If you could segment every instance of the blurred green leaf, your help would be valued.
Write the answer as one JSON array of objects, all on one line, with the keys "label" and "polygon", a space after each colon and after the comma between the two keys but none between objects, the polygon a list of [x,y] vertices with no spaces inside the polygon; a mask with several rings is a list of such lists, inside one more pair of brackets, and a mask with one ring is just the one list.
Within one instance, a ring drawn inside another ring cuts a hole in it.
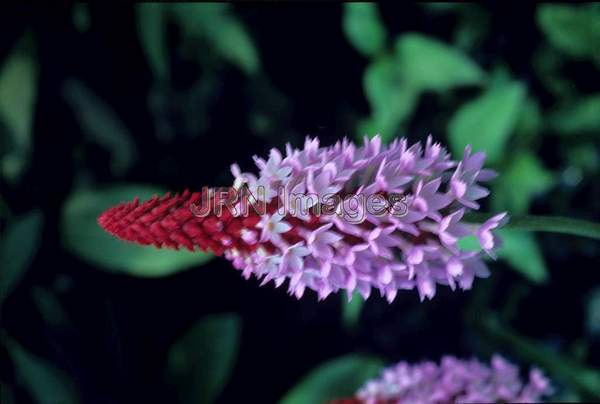
[{"label": "blurred green leaf", "polygon": [[255,74],[260,68],[260,61],[258,53],[253,41],[243,25],[230,10],[230,5],[222,3],[186,4],[181,3],[168,5],[169,9],[176,20],[181,26],[183,32],[190,38],[198,38],[206,40],[212,48],[226,60],[235,65],[247,74]]},{"label": "blurred green leaf", "polygon": [[33,116],[37,90],[38,68],[32,34],[27,33],[17,43],[0,68],[0,121],[8,133],[6,140],[10,140],[9,153],[2,157],[0,169],[4,177],[11,182],[17,181],[28,161],[31,147],[31,133],[33,125]]},{"label": "blurred green leaf", "polygon": [[16,400],[14,396],[14,393],[10,385],[4,383],[4,382],[0,381],[0,402],[3,404],[15,404]]},{"label": "blurred green leaf", "polygon": [[463,237],[458,240],[458,246],[461,251],[481,251],[482,249],[479,242],[477,237],[473,235],[470,235]]},{"label": "blurred green leaf", "polygon": [[517,140],[520,146],[528,149],[531,143],[539,134],[542,128],[542,118],[540,106],[538,101],[532,97],[528,97],[523,103],[516,123],[514,132],[517,137]]},{"label": "blurred green leaf", "polygon": [[47,361],[33,355],[27,351],[19,344],[15,341],[8,339],[7,344],[9,355],[14,363],[17,373],[17,379],[29,392],[35,398],[35,402],[41,404],[74,404],[79,402],[78,394],[73,383],[65,373],[53,366]]},{"label": "blurred green leaf", "polygon": [[307,375],[281,400],[280,404],[326,403],[331,400],[353,396],[358,389],[369,379],[376,376],[383,369],[383,363],[380,359],[369,356],[350,354],[323,363]]},{"label": "blurred green leaf", "polygon": [[359,138],[366,134],[371,135],[380,133],[384,142],[391,140],[402,126],[413,111],[418,100],[418,91],[408,82],[403,79],[393,58],[387,56],[377,60],[368,66],[363,78],[363,84],[366,96],[371,107],[372,115],[371,119],[363,123],[358,133]]},{"label": "blurred green leaf", "polygon": [[89,5],[84,3],[74,3],[73,6],[72,15],[73,23],[76,28],[79,32],[85,32],[89,30],[91,22],[90,21],[90,14]]},{"label": "blurred green leaf", "polygon": [[547,124],[550,129],[560,134],[566,135],[584,133],[600,134],[600,93],[595,95],[583,96],[560,105],[552,111],[547,119]]},{"label": "blurred green leaf", "polygon": [[64,85],[63,92],[64,98],[73,110],[83,132],[90,140],[99,144],[109,150],[111,159],[111,171],[118,176],[123,175],[130,167],[137,157],[137,152],[135,144],[129,131],[110,106],[99,98],[79,80],[71,79]]},{"label": "blurred green leaf", "polygon": [[463,154],[464,146],[471,144],[475,151],[480,150],[485,151],[487,155],[487,162],[491,164],[498,163],[505,154],[505,147],[518,119],[526,93],[524,86],[518,82],[513,82],[502,85],[493,86],[475,99],[461,106],[451,119],[448,125],[449,139],[453,153],[458,156]]},{"label": "blurred green leaf", "polygon": [[566,155],[567,160],[569,165],[590,173],[594,172],[600,168],[600,157],[594,145],[589,143],[585,143],[580,145],[571,145],[563,151]]},{"label": "blurred green leaf", "polygon": [[481,4],[469,3],[463,3],[458,9],[458,22],[453,34],[453,44],[464,51],[478,49],[481,45],[489,31],[490,27],[490,12],[484,8]]},{"label": "blurred green leaf", "polygon": [[441,13],[457,11],[464,7],[465,5],[464,3],[452,2],[422,2],[424,3],[417,3],[428,11]]},{"label": "blurred green leaf", "polygon": [[548,271],[541,251],[533,233],[529,232],[509,229],[501,229],[497,231],[503,243],[498,252],[499,257],[506,260],[512,267],[532,282],[539,283],[545,282],[548,278]]},{"label": "blurred green leaf", "polygon": [[577,89],[571,77],[562,76],[562,69],[567,60],[556,49],[548,45],[541,45],[534,53],[532,59],[532,66],[536,76],[546,89],[558,98],[574,97],[577,93]]},{"label": "blurred green leaf", "polygon": [[380,18],[378,10],[378,5],[375,3],[348,3],[344,4],[343,25],[344,33],[353,46],[361,53],[366,56],[374,56],[382,52],[385,46],[386,34],[383,23]]},{"label": "blurred green leaf", "polygon": [[37,309],[41,314],[45,322],[55,327],[65,327],[69,322],[69,317],[55,294],[45,288],[35,286],[32,292],[32,297]]},{"label": "blurred green leaf", "polygon": [[415,33],[405,33],[398,38],[395,45],[397,69],[405,81],[410,82],[412,86],[421,90],[444,91],[459,86],[482,84],[485,76],[484,72],[463,53],[442,42],[430,37]]},{"label": "blurred green leaf", "polygon": [[521,152],[511,159],[502,173],[496,180],[494,186],[494,191],[492,194],[492,202],[493,210],[497,211],[506,210],[514,214],[519,214],[526,213],[534,197],[547,191],[554,185],[555,181],[553,174],[544,167],[539,158],[529,152]]},{"label": "blurred green leaf", "polygon": [[360,317],[361,312],[365,302],[362,297],[358,291],[354,291],[352,295],[352,300],[348,301],[343,295],[342,298],[342,321],[345,327],[351,329],[356,327]]},{"label": "blurred green leaf", "polygon": [[586,300],[586,318],[585,320],[586,330],[589,335],[597,339],[600,338],[600,287],[596,286],[591,291],[588,296]]},{"label": "blurred green leaf", "polygon": [[142,47],[147,58],[155,78],[161,80],[166,80],[169,76],[169,66],[167,42],[166,22],[164,14],[164,9],[165,5],[162,3],[145,3],[143,4],[136,4],[136,21],[138,33]]},{"label": "blurred green leaf", "polygon": [[177,386],[183,403],[196,404],[211,403],[218,397],[229,378],[233,370],[240,342],[241,322],[240,318],[234,314],[219,314],[205,317],[197,321],[185,335],[178,340],[169,351],[167,369],[167,377],[173,384]]},{"label": "blurred green leaf", "polygon": [[583,394],[587,400],[595,402],[600,400],[600,371],[587,367],[568,356],[557,352],[540,343],[540,341],[520,335],[502,324],[492,312],[483,312],[472,319],[482,331],[484,337],[495,344],[510,349],[523,360],[531,362],[541,367],[548,373],[550,378],[569,384]]},{"label": "blurred green leaf", "polygon": [[73,253],[90,262],[104,269],[145,277],[163,276],[178,272],[190,267],[200,265],[211,259],[212,255],[197,251],[158,249],[151,246],[140,246],[120,240],[105,232],[97,223],[97,218],[104,210],[121,202],[133,200],[137,196],[142,200],[150,198],[154,194],[163,194],[163,190],[153,187],[137,185],[122,185],[95,191],[89,190],[80,190],[73,193],[67,200],[62,213],[61,232],[63,244]]},{"label": "blurred green leaf", "polygon": [[543,4],[538,6],[536,17],[538,25],[545,35],[550,43],[566,54],[576,58],[583,58],[588,57],[593,58],[600,63],[600,54],[598,48],[600,41],[600,5],[596,4],[567,5],[565,4]]},{"label": "blurred green leaf", "polygon": [[2,236],[0,243],[0,307],[7,296],[12,292],[22,278],[32,262],[39,247],[42,231],[43,217],[40,211],[35,210],[16,220],[14,223],[10,224]]}]

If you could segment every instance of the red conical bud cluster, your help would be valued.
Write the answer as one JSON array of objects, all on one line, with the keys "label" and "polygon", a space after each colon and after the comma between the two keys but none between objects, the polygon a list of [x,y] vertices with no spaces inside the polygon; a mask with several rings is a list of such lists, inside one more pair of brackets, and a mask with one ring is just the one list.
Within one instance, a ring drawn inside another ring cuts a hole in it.
[{"label": "red conical bud cluster", "polygon": [[200,203],[201,199],[201,192],[192,193],[187,190],[182,193],[171,196],[169,192],[162,197],[155,196],[147,201],[140,203],[138,198],[131,202],[120,204],[107,210],[99,216],[98,221],[99,225],[108,232],[121,239],[146,245],[152,245],[177,249],[184,247],[193,252],[196,247],[204,251],[209,250],[220,256],[226,248],[235,248],[240,251],[253,251],[256,247],[247,244],[241,237],[242,228],[254,228],[260,219],[258,215],[250,215],[246,217],[233,217],[227,209],[223,209],[218,217],[213,212],[205,217],[194,215],[192,207]]}]

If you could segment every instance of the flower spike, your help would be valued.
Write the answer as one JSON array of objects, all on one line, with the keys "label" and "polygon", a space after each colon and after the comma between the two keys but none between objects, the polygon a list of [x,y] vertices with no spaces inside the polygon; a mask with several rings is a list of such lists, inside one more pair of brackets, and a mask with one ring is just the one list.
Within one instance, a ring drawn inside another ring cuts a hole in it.
[{"label": "flower spike", "polygon": [[523,383],[519,376],[519,369],[499,355],[494,355],[489,366],[475,359],[464,360],[451,356],[444,356],[438,364],[430,361],[413,364],[402,362],[383,369],[379,377],[366,382],[352,398],[335,400],[330,404],[383,404],[442,403],[536,403],[554,392],[550,382],[538,368],[531,369],[527,383]]},{"label": "flower spike", "polygon": [[[359,147],[345,139],[330,147],[320,147],[318,139],[307,138],[303,150],[286,145],[285,155],[273,148],[267,159],[254,156],[259,175],[242,172],[236,163],[230,168],[235,179],[233,186],[224,190],[213,189],[156,197],[142,203],[137,200],[110,208],[99,217],[98,222],[106,231],[124,240],[157,247],[197,249],[223,255],[247,278],[254,274],[263,284],[273,281],[277,287],[289,280],[288,292],[300,298],[307,288],[316,291],[320,299],[345,289],[350,297],[355,289],[366,299],[374,288],[391,303],[400,289],[417,289],[421,300],[434,297],[438,285],[470,289],[475,277],[486,277],[489,273],[481,255],[494,255],[500,241],[494,232],[507,220],[506,213],[496,215],[481,226],[463,221],[464,213],[479,208],[479,201],[490,193],[480,183],[494,178],[495,172],[483,168],[485,157],[483,152],[472,153],[468,146],[461,161],[453,161],[444,148],[429,136],[424,148],[420,143],[409,146],[405,138],[398,139],[385,147],[377,135]],[[465,236],[476,236],[482,248],[481,252],[461,251],[457,242]]]}]

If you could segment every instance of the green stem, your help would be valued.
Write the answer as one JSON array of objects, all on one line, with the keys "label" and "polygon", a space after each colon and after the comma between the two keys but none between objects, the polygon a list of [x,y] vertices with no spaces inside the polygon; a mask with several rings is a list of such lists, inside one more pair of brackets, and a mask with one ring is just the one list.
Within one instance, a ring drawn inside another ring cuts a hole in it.
[{"label": "green stem", "polygon": [[[574,219],[565,217],[553,216],[519,215],[514,216],[510,216],[509,222],[504,227],[519,230],[550,232],[568,234],[592,238],[600,241],[600,224],[579,219]],[[465,220],[478,223],[482,223],[495,214],[473,212],[465,214]]]}]

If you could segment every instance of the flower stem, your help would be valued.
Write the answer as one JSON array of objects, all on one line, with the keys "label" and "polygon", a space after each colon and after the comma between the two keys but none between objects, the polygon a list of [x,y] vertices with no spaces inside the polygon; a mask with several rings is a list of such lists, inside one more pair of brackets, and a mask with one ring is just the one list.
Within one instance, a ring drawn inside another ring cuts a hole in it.
[{"label": "flower stem", "polygon": [[[554,216],[520,215],[510,216],[509,222],[504,227],[518,230],[522,230],[561,233],[587,237],[600,240],[600,224],[583,220],[564,217]],[[494,214],[487,213],[479,213],[473,212],[465,215],[465,220],[475,222],[482,223]]]}]

